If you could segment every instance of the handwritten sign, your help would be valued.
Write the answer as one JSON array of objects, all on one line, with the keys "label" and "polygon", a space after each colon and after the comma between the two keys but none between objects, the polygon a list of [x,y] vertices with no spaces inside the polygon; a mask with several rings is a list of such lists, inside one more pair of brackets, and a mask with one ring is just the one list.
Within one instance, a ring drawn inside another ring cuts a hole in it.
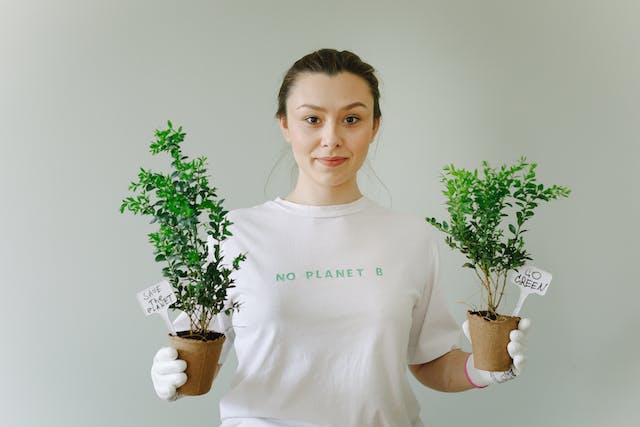
[{"label": "handwritten sign", "polygon": [[514,284],[524,288],[530,289],[531,293],[535,293],[543,296],[547,290],[552,278],[551,274],[535,267],[531,266],[525,266],[517,269],[511,279]]},{"label": "handwritten sign", "polygon": [[172,334],[176,336],[176,332],[171,321],[170,320],[167,312],[170,305],[176,302],[177,298],[169,282],[164,280],[137,293],[137,299],[142,309],[147,316],[153,314],[158,313],[162,317]]},{"label": "handwritten sign", "polygon": [[514,274],[511,277],[511,282],[520,288],[520,296],[517,304],[512,314],[514,316],[518,315],[527,296],[533,293],[540,295],[545,295],[552,280],[552,274],[533,266],[524,266],[515,270]]}]

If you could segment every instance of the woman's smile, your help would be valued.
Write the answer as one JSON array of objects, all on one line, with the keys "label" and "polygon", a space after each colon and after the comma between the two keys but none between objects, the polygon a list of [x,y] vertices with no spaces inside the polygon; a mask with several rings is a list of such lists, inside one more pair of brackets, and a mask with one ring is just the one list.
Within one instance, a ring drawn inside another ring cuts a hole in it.
[{"label": "woman's smile", "polygon": [[344,163],[347,159],[346,157],[320,157],[316,159],[316,160],[323,165],[329,167],[336,167]]}]

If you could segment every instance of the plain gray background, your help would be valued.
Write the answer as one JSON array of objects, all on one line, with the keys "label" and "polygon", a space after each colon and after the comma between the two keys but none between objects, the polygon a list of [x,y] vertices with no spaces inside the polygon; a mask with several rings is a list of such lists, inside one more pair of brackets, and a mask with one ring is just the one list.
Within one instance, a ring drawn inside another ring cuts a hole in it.
[{"label": "plain gray background", "polygon": [[[5,338],[1,346],[0,424],[4,426],[133,426],[218,425],[218,400],[229,385],[236,362],[233,354],[208,395],[168,404],[156,398],[148,375],[152,356],[167,340],[161,318],[144,317],[133,295],[159,280],[161,265],[154,263],[146,234],[153,230],[147,219],[117,212],[140,165],[157,170],[168,163],[147,153],[154,131],[169,119],[186,130],[185,154],[208,156],[211,176],[230,209],[254,205],[289,191],[291,160],[275,122],[276,94],[284,71],[299,57],[321,47],[353,50],[380,71],[383,119],[382,130],[370,153],[371,166],[361,177],[362,190],[382,204],[423,217],[445,214],[438,176],[445,163],[474,169],[485,159],[499,165],[524,155],[537,163],[540,182],[571,186],[572,197],[541,206],[529,228],[528,245],[537,266],[555,274],[546,297],[530,296],[523,313],[534,320],[530,338],[530,362],[523,376],[509,383],[457,394],[434,393],[412,379],[427,425],[558,426],[639,426],[638,313],[638,189],[640,113],[640,1],[345,1],[68,1],[0,1],[0,241],[2,314]],[[478,287],[471,272],[460,268],[464,260],[442,243],[442,277],[452,312],[462,323],[467,302],[474,303]],[[505,307],[513,307],[513,294]]]}]

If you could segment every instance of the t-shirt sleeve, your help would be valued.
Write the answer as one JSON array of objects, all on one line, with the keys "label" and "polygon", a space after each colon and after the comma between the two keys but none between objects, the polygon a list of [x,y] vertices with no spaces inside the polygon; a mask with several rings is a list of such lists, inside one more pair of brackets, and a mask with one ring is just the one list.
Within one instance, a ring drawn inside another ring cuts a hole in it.
[{"label": "t-shirt sleeve", "polygon": [[[225,362],[229,352],[233,346],[233,342],[235,338],[235,333],[232,327],[232,320],[230,315],[226,315],[223,311],[214,316],[209,325],[209,329],[224,334],[226,338],[222,348],[220,357],[218,362],[221,366]],[[180,313],[173,322],[176,331],[182,331],[189,330],[190,325],[188,316],[183,312]]]},{"label": "t-shirt sleeve", "polygon": [[414,307],[412,315],[412,326],[410,332],[407,359],[407,364],[419,364],[428,362],[441,356],[453,349],[460,348],[461,329],[449,311],[445,295],[439,281],[439,256],[436,241],[431,241],[426,261],[427,267],[424,290],[418,304]]},{"label": "t-shirt sleeve", "polygon": [[221,333],[224,333],[226,338],[222,348],[220,357],[218,362],[221,366],[225,362],[229,352],[233,345],[235,338],[235,334],[234,330],[232,326],[232,317],[233,313],[230,315],[225,314],[224,312],[220,312],[215,316],[211,323],[212,325],[211,329]]}]

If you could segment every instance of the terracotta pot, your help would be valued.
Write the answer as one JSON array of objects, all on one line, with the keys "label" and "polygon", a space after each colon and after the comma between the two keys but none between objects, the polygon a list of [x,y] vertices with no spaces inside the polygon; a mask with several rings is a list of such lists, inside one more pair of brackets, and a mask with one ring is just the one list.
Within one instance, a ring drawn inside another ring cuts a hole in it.
[{"label": "terracotta pot", "polygon": [[210,390],[216,371],[223,344],[225,340],[225,335],[210,330],[208,334],[208,340],[204,341],[200,338],[188,338],[189,331],[180,331],[177,336],[169,335],[169,340],[172,347],[176,348],[178,354],[178,358],[186,361],[187,365],[186,372],[188,379],[186,383],[176,390],[184,395],[193,396],[205,394]]},{"label": "terracotta pot", "polygon": [[474,366],[478,369],[489,371],[507,371],[512,364],[512,360],[507,351],[507,346],[510,340],[509,335],[510,331],[517,328],[521,317],[507,316],[499,315],[498,319],[494,320],[489,320],[482,316],[487,312],[476,312],[468,311],[467,316],[471,337]]}]

